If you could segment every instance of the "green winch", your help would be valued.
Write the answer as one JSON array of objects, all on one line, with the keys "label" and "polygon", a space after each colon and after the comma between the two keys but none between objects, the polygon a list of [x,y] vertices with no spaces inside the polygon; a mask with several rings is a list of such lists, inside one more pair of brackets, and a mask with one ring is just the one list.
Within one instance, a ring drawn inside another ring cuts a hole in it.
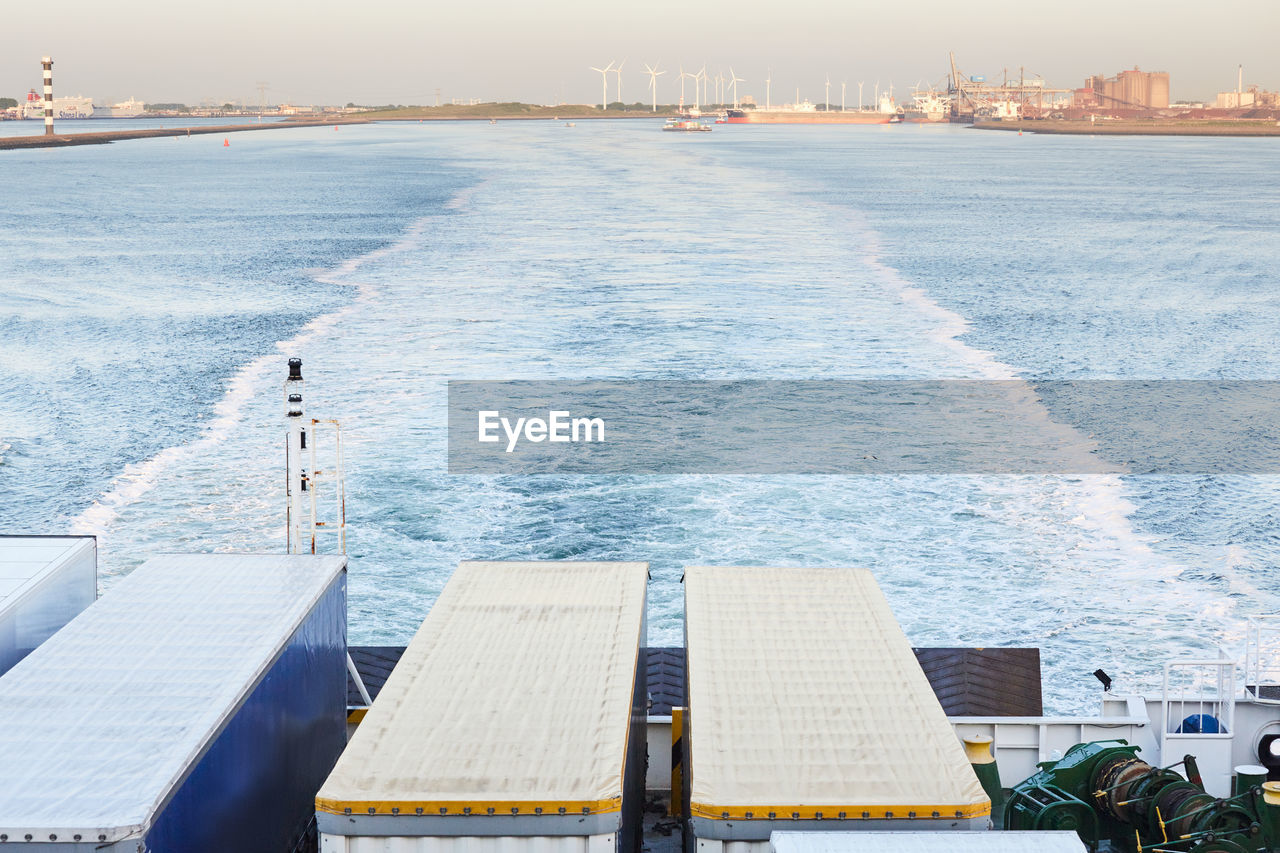
[{"label": "green winch", "polygon": [[[1059,760],[1039,763],[1040,771],[1013,788],[1004,810],[1004,828],[1011,830],[1073,830],[1094,850],[1107,841],[1111,850],[1135,853],[1267,853],[1280,850],[1280,786],[1248,779],[1231,798],[1217,798],[1205,791],[1193,755],[1170,767],[1156,768],[1136,757],[1139,748],[1120,739],[1077,744]],[[1186,777],[1172,769],[1181,765]]]}]

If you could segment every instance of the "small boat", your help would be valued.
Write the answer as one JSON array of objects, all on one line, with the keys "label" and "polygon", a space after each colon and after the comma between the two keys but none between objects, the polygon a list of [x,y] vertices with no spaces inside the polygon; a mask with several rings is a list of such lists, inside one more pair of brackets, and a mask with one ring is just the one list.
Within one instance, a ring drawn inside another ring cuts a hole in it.
[{"label": "small boat", "polygon": [[679,120],[673,119],[669,119],[663,127],[662,131],[695,132],[712,132],[712,127],[704,124],[694,119],[685,119]]}]

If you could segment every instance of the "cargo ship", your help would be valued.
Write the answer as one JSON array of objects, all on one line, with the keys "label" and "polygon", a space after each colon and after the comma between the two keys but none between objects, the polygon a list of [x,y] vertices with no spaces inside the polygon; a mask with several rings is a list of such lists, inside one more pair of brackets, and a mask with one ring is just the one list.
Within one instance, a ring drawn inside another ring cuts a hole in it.
[{"label": "cargo ship", "polygon": [[806,100],[794,105],[785,105],[778,109],[738,108],[727,110],[726,123],[733,124],[889,124],[897,112],[892,100],[884,96],[878,110],[837,110],[829,109],[819,110],[816,105]]},{"label": "cargo ship", "polygon": [[945,122],[949,114],[949,102],[945,94],[932,91],[917,91],[912,95],[913,101],[912,105],[900,111],[903,120],[912,123],[924,123]]}]

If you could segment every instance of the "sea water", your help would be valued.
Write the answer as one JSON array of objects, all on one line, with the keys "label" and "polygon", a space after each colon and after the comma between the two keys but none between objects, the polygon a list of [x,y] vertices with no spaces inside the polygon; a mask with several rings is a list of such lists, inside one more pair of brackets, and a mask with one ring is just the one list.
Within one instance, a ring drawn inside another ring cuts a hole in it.
[{"label": "sea water", "polygon": [[645,121],[378,124],[210,136],[0,154],[0,527],[6,532],[97,534],[104,587],[157,552],[284,549],[282,380],[287,356],[303,357],[308,414],[343,422],[352,641],[406,642],[460,559],[631,559],[651,562],[650,643],[681,643],[681,568],[691,564],[848,565],[872,568],[914,644],[1041,647],[1049,711],[1088,710],[1100,688],[1088,673],[1101,666],[1125,689],[1148,685],[1163,659],[1239,650],[1247,616],[1279,610],[1280,483],[1274,475],[1156,477],[980,475],[951,470],[884,476],[461,476],[446,472],[446,382],[451,379],[1005,379],[1266,379],[1280,376],[1280,148],[1274,140],[1023,136],[946,126],[718,127],[713,134],[667,134]]}]

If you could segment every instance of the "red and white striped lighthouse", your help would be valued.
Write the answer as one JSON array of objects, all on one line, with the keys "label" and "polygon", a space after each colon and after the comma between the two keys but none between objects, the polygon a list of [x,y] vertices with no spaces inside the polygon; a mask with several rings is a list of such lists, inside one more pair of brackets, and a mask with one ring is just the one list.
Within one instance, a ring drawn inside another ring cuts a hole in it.
[{"label": "red and white striped lighthouse", "polygon": [[46,56],[42,58],[44,91],[44,107],[45,135],[54,135],[52,72],[53,63],[50,57]]}]

